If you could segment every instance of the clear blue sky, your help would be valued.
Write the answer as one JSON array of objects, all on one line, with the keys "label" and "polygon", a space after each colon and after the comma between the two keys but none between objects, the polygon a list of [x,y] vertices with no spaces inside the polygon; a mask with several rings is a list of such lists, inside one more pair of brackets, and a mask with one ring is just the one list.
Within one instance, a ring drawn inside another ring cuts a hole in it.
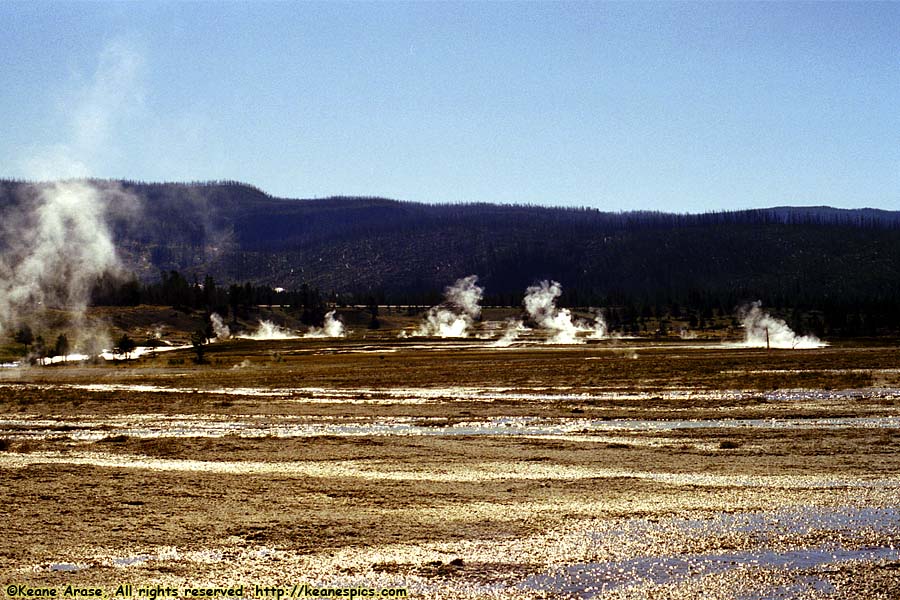
[{"label": "clear blue sky", "polygon": [[646,209],[685,212],[795,204],[900,209],[900,3],[467,3],[0,2],[0,176],[38,178],[77,175],[148,180],[240,179],[279,196],[375,195],[429,202],[474,201],[589,206],[610,210]]}]

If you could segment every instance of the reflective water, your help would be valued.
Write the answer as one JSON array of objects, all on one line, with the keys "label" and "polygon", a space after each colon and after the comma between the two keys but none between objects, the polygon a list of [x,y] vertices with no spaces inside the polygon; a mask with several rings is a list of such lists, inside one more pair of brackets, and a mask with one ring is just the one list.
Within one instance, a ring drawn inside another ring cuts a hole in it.
[{"label": "reflective water", "polygon": [[124,567],[140,565],[149,561],[152,557],[145,555],[138,555],[129,557],[113,558],[111,561],[113,565],[120,567]]},{"label": "reflective water", "polygon": [[[565,594],[569,597],[582,598],[595,598],[603,593],[617,588],[653,584],[668,584],[689,578],[709,575],[735,569],[770,568],[804,571],[825,565],[832,565],[854,561],[900,560],[900,551],[890,548],[876,548],[856,550],[823,547],[779,552],[768,550],[657,557],[645,557],[621,561],[570,566],[553,574],[531,577],[519,586],[524,589]],[[824,578],[806,575],[802,587],[807,588],[811,586],[820,591],[831,592],[831,586]],[[754,598],[764,597],[754,594]]]},{"label": "reflective water", "polygon": [[58,562],[60,563],[51,563],[47,566],[47,570],[57,572],[75,572],[87,569],[91,566],[90,565],[79,563]]},{"label": "reflective water", "polygon": [[[730,571],[762,569],[795,574],[793,586],[770,590],[781,599],[812,590],[827,594],[834,590],[823,573],[816,572],[823,566],[844,564],[856,561],[900,561],[900,510],[890,507],[793,507],[762,513],[723,514],[711,519],[674,518],[663,522],[634,519],[627,521],[620,529],[589,533],[588,538],[604,548],[634,547],[635,541],[643,540],[646,549],[644,553],[626,558],[571,565],[529,577],[519,584],[519,588],[582,598],[602,597],[603,592],[621,588],[677,584],[693,578],[704,577]],[[738,539],[750,544],[751,548],[693,553],[653,553],[654,548],[666,548],[664,540],[691,539]],[[766,591],[757,589],[749,597],[768,598]],[[810,539],[829,540],[809,545],[803,542]]]}]

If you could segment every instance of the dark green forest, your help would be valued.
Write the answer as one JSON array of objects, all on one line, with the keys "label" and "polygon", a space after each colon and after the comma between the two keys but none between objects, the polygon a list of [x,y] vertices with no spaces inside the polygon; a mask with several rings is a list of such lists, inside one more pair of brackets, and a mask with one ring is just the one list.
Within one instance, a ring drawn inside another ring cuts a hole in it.
[{"label": "dark green forest", "polygon": [[[554,208],[480,203],[435,205],[360,196],[302,200],[271,197],[257,188],[234,182],[180,184],[118,181],[118,185],[135,199],[137,210],[109,212],[114,239],[132,280],[98,283],[96,301],[108,303],[154,302],[225,307],[273,303],[273,287],[308,296],[295,304],[319,313],[326,303],[427,305],[439,302],[443,288],[462,276],[478,274],[488,305],[519,306],[525,287],[545,278],[559,281],[564,287],[563,306],[605,307],[613,320],[626,323],[641,314],[702,316],[732,314],[738,305],[757,300],[787,316],[805,320],[809,330],[832,335],[866,335],[900,332],[900,213],[870,209],[846,210],[823,207],[788,207],[700,214],[671,214],[651,212],[609,212],[588,208]],[[35,199],[34,183],[0,180],[0,212],[23,210]],[[219,284],[212,299],[203,281]]]}]

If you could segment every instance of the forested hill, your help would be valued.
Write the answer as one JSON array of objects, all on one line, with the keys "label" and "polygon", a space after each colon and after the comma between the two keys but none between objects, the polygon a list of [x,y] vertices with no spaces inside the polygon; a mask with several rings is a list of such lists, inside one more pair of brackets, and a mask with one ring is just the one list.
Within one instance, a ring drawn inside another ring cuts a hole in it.
[{"label": "forested hill", "polygon": [[[743,301],[760,299],[770,305],[824,308],[831,306],[878,305],[885,309],[900,307],[900,213],[873,209],[843,210],[824,207],[781,207],[758,210],[687,215],[646,212],[610,213],[598,210],[481,204],[432,205],[375,198],[280,199],[239,183],[155,184],[120,182],[120,186],[138,198],[138,211],[112,211],[117,245],[128,266],[143,280],[154,280],[162,270],[177,270],[189,277],[211,275],[219,282],[248,282],[295,289],[305,282],[326,292],[375,294],[389,301],[432,298],[456,278],[477,273],[491,300],[518,305],[524,288],[545,277],[562,282],[569,304],[607,305],[622,301],[693,305],[704,303],[729,307]],[[23,206],[33,194],[31,184],[4,180],[0,184],[0,215]]]}]

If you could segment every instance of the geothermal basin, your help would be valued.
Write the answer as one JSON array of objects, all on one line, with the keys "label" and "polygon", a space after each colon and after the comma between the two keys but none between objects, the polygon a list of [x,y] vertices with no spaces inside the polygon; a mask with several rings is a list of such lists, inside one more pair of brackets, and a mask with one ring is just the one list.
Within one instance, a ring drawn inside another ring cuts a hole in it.
[{"label": "geothermal basin", "polygon": [[163,356],[119,365],[10,368],[0,373],[0,492],[9,547],[0,558],[0,570],[12,581],[38,586],[77,583],[106,586],[126,580],[142,585],[229,585],[304,581],[317,586],[405,588],[410,597],[445,598],[855,598],[890,597],[900,590],[900,356],[891,346],[849,346],[773,351],[698,343],[658,344],[625,341],[575,346],[493,348],[471,340],[461,344],[400,340],[373,345],[351,340],[285,340],[211,345],[209,365],[174,365]]}]

